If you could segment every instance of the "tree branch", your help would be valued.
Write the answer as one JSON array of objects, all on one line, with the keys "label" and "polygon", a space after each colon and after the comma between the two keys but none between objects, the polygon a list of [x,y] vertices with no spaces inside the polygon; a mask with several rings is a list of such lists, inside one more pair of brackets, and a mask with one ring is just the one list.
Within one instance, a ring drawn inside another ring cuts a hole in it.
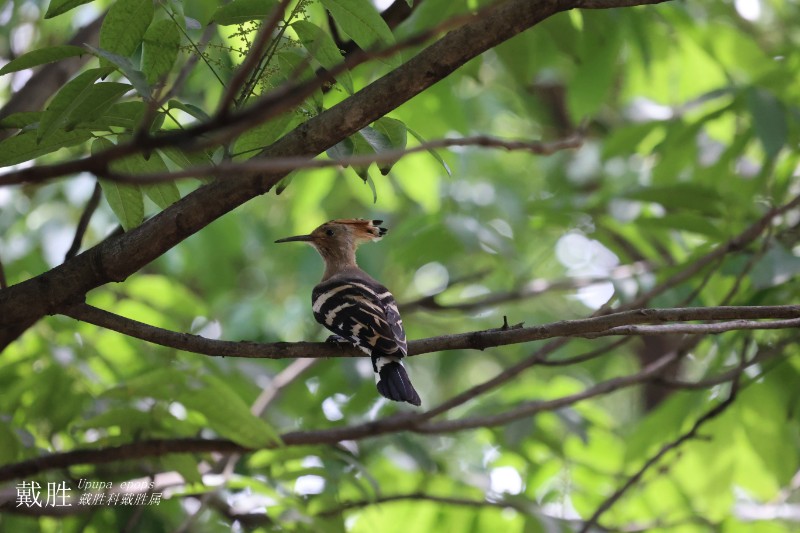
[{"label": "tree branch", "polygon": [[800,319],[787,319],[783,320],[765,321],[736,320],[710,324],[678,324],[656,325],[634,325],[614,327],[597,334],[587,334],[586,338],[621,335],[631,336],[646,335],[667,335],[684,334],[693,335],[716,334],[732,331],[751,330],[788,329],[800,326]]},{"label": "tree branch", "polygon": [[73,240],[72,244],[65,255],[65,261],[69,260],[79,252],[81,247],[83,238],[93,214],[100,202],[102,191],[98,180],[95,184],[92,194],[79,220]]},{"label": "tree branch", "polygon": [[[588,318],[563,321],[528,327],[502,328],[446,335],[409,341],[408,356],[441,351],[471,349],[483,350],[492,347],[563,337],[595,337],[613,335],[632,335],[674,333],[718,333],[739,329],[776,329],[796,327],[800,314],[800,305],[776,306],[732,306],[689,308],[639,309]],[[153,343],[173,348],[211,356],[279,359],[288,358],[363,357],[363,353],[353,348],[327,343],[297,342],[259,343],[247,341],[229,341],[208,339],[197,335],[175,332],[149,325],[84,304],[79,304],[63,312],[67,316]],[[635,330],[635,325],[665,322],[684,322],[699,320],[728,320],[727,326],[715,328],[714,324],[651,326],[658,329]],[[749,322],[771,318],[771,322]]]}]

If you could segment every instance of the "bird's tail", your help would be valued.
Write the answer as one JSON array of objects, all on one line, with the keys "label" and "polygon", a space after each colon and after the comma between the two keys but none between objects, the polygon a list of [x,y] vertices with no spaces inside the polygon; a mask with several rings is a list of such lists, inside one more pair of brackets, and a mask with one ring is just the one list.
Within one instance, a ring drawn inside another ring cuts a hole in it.
[{"label": "bird's tail", "polygon": [[392,361],[381,365],[379,372],[379,380],[377,384],[377,390],[385,397],[392,400],[402,402],[407,402],[416,406],[421,406],[421,399],[412,384],[405,369],[400,362]]}]

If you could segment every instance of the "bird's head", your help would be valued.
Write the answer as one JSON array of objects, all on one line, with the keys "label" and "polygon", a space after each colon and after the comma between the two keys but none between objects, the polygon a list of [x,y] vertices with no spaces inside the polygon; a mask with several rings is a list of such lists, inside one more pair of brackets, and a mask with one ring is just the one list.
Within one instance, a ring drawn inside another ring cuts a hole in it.
[{"label": "bird's head", "polygon": [[337,261],[347,260],[350,256],[354,256],[356,248],[363,243],[378,240],[386,234],[387,229],[379,226],[382,222],[381,220],[347,219],[340,219],[327,222],[319,226],[309,234],[290,237],[277,240],[276,243],[291,242],[306,242],[314,246],[326,261],[332,260]]}]

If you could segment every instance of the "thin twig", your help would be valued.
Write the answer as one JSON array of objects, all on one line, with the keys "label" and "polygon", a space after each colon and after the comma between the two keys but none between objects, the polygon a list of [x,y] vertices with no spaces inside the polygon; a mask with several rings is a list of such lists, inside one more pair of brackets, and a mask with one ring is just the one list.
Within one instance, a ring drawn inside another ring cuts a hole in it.
[{"label": "thin twig", "polygon": [[228,176],[242,174],[287,172],[299,169],[320,168],[344,166],[364,166],[374,163],[394,162],[407,155],[439,148],[458,146],[473,146],[487,148],[498,148],[510,151],[524,151],[539,155],[550,155],[559,151],[577,148],[582,144],[582,137],[576,136],[551,142],[535,141],[507,140],[486,136],[474,136],[463,138],[448,138],[429,141],[409,148],[393,150],[370,154],[356,155],[339,159],[311,159],[307,157],[282,157],[267,159],[256,158],[239,162],[224,162],[217,165],[201,165],[173,171],[145,174],[129,174],[110,171],[103,175],[104,179],[123,183],[146,184],[173,181],[187,178],[211,176],[221,178]]},{"label": "thin twig", "polygon": [[65,255],[65,261],[69,260],[79,252],[81,247],[83,238],[87,229],[92,216],[99,204],[102,192],[99,180],[95,184],[92,194],[79,220],[74,238],[71,246]]}]

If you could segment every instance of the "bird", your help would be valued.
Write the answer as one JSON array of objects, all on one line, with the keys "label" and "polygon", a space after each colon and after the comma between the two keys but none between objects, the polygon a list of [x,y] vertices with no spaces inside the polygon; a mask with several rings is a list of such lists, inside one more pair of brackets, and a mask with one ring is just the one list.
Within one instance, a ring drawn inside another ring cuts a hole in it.
[{"label": "bird", "polygon": [[356,249],[363,243],[380,240],[387,232],[380,220],[350,219],[337,219],[324,223],[308,234],[279,239],[275,243],[296,242],[305,242],[313,246],[321,256],[325,264],[322,280],[312,289],[312,309],[315,320],[333,333],[327,340],[331,342],[351,344],[370,357],[377,381],[377,389],[381,395],[391,400],[421,406],[421,400],[410,379],[401,361],[407,354],[407,342],[402,320],[394,297],[390,291],[358,266],[356,262]]}]

